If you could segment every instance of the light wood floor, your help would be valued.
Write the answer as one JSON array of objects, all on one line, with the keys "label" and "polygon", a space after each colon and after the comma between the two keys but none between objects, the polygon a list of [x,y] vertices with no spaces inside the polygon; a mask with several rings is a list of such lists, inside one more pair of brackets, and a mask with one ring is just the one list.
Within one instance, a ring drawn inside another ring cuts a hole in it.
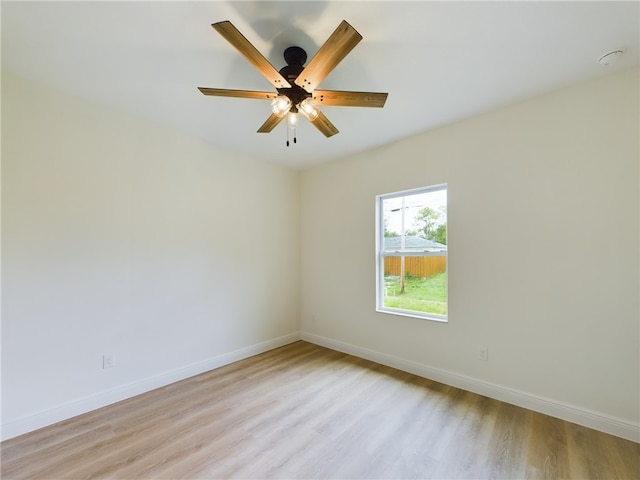
[{"label": "light wood floor", "polygon": [[1,443],[3,479],[166,478],[335,478],[447,478],[487,478],[640,479],[638,444],[438,383],[308,343],[298,342]]}]

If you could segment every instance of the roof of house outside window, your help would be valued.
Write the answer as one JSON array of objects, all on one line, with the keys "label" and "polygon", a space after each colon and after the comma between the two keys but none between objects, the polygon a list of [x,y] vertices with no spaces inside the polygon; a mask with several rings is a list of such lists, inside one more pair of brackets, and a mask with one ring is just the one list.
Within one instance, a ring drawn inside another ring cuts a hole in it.
[{"label": "roof of house outside window", "polygon": [[[423,237],[407,235],[405,238],[405,250],[418,251],[447,251],[447,245],[423,238]],[[392,237],[384,237],[384,250],[388,251],[391,250],[400,250],[401,244],[401,236],[394,236]]]}]

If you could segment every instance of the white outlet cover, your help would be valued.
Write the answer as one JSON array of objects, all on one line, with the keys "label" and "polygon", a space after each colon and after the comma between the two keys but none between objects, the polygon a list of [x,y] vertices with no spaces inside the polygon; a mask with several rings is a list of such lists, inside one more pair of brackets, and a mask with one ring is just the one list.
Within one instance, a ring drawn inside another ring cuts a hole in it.
[{"label": "white outlet cover", "polygon": [[113,354],[104,354],[103,357],[103,369],[115,367],[115,355]]},{"label": "white outlet cover", "polygon": [[486,361],[488,360],[488,348],[483,346],[478,346],[477,349],[477,357],[479,360]]}]

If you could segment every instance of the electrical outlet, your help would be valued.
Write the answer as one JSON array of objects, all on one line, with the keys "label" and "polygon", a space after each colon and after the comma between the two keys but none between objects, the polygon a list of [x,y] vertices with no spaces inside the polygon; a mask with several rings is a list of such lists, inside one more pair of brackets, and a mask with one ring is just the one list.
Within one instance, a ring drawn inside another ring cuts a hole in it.
[{"label": "electrical outlet", "polygon": [[484,346],[478,346],[477,349],[477,358],[482,361],[488,361],[488,348]]},{"label": "electrical outlet", "polygon": [[103,369],[111,368],[115,366],[115,356],[113,353],[103,354]]}]

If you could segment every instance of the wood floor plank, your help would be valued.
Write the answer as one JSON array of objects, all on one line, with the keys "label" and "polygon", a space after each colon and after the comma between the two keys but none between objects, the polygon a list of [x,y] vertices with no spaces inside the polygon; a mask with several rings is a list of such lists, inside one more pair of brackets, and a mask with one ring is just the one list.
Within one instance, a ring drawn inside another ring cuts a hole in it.
[{"label": "wood floor plank", "polygon": [[456,455],[448,455],[441,460],[435,478],[490,478],[491,467],[493,460],[488,451],[481,446],[487,446],[491,443],[501,402],[486,397],[467,392],[463,404],[468,407],[461,413],[462,417],[455,436],[447,447],[456,450]]},{"label": "wood floor plank", "polygon": [[432,479],[522,478],[537,479],[639,478],[640,445],[631,442],[325,348],[301,341],[238,362],[1,443],[2,479],[190,479],[291,478]]}]

